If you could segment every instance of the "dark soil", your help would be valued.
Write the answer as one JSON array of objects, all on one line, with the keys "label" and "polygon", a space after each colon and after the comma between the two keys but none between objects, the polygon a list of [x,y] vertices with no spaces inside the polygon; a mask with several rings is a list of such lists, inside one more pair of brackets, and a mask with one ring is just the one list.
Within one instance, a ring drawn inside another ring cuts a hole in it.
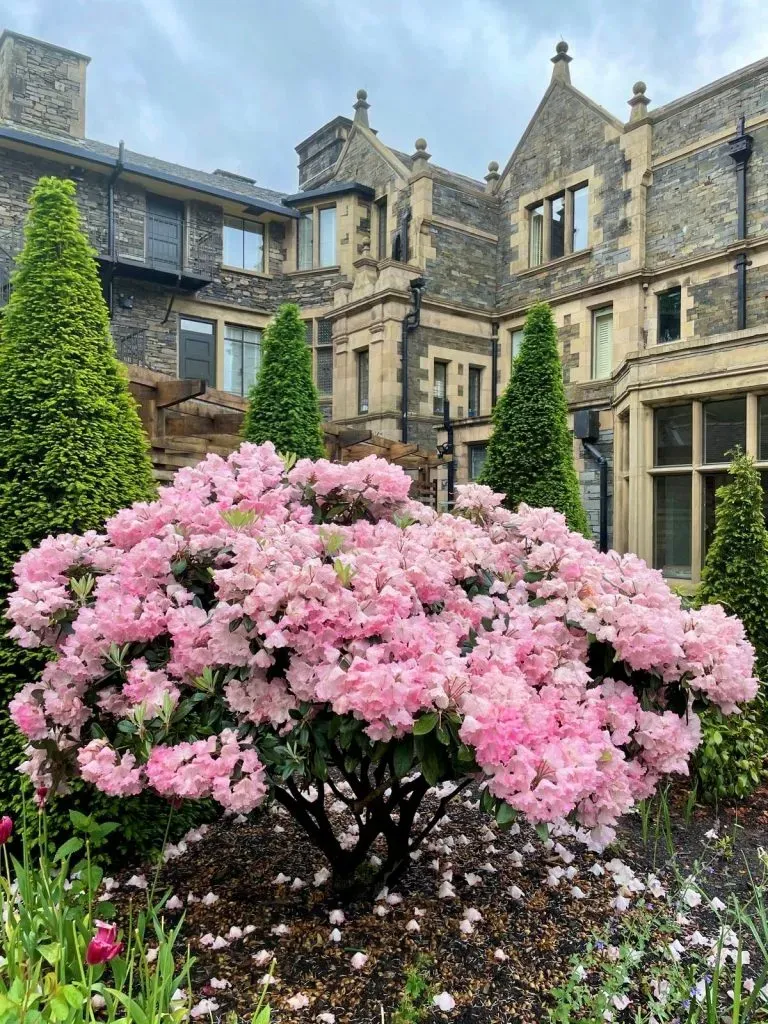
[{"label": "dark soil", "polygon": [[[720,855],[705,834],[718,820],[714,810],[697,807],[686,823],[682,789],[670,797],[674,862],[669,858],[663,832],[651,824],[647,845],[643,840],[640,817],[634,814],[623,823],[616,845],[599,857],[569,839],[561,841],[576,857],[568,867],[556,850],[547,850],[525,825],[518,834],[501,832],[470,801],[459,799],[397,890],[403,901],[392,905],[367,898],[343,906],[327,882],[316,887],[312,876],[326,864],[289,817],[280,813],[262,813],[247,821],[228,818],[211,827],[204,839],[162,868],[158,891],[170,890],[186,902],[184,932],[198,961],[195,968],[196,993],[216,998],[221,1011],[251,1017],[268,967],[252,959],[261,949],[274,953],[276,983],[269,989],[274,1021],[283,1024],[305,1024],[330,1011],[338,1024],[389,1024],[402,996],[407,971],[419,962],[431,988],[423,1022],[451,1021],[466,1024],[538,1024],[546,1020],[550,991],[570,975],[569,957],[581,951],[588,939],[622,923],[612,904],[618,889],[608,874],[595,878],[588,868],[618,856],[643,879],[652,871],[671,884],[675,871],[684,876],[706,860],[705,885],[710,896],[746,893],[749,881],[748,868],[758,871],[757,847],[768,844],[768,788],[762,791],[744,808],[720,813],[719,835],[733,835],[733,848]],[[231,926],[255,929],[216,952],[199,941],[206,934],[226,937]],[[448,1015],[431,1006],[431,995],[445,991],[457,1001]],[[330,911],[344,909],[340,943],[330,942]],[[548,870],[573,868],[578,873],[554,887],[547,884]],[[459,926],[469,907],[483,915],[469,935]],[[451,870],[455,899],[437,896],[445,872]],[[302,889],[274,882],[279,873],[304,881]],[[213,905],[186,901],[190,892],[200,899],[211,891],[219,898]],[[302,992],[310,1002],[305,1008],[291,1009],[287,1001]],[[228,980],[232,986],[223,991],[206,988],[211,978]],[[516,867],[513,851],[521,852],[527,843],[535,846]],[[357,951],[369,958],[359,970],[350,962]],[[524,894],[515,900],[507,890],[516,885]],[[271,933],[280,924],[290,929],[284,936]],[[578,886],[585,898],[574,897],[571,887]],[[418,931],[405,928],[412,919],[420,926]],[[385,916],[375,914],[376,907],[388,907]]]}]

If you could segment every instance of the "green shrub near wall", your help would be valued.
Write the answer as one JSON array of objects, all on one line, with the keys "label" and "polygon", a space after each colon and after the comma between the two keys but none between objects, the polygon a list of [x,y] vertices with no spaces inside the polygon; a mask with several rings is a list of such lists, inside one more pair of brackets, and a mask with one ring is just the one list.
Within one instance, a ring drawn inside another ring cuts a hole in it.
[{"label": "green shrub near wall", "polygon": [[[85,531],[101,527],[109,516],[134,501],[152,498],[155,491],[147,443],[123,368],[116,358],[94,253],[82,229],[72,181],[42,177],[31,194],[24,249],[18,259],[0,333],[0,605],[4,605],[12,585],[12,569],[21,554],[50,534]],[[6,637],[4,628],[0,640],[0,808],[19,813],[20,779],[16,770],[22,746],[5,710],[10,697],[41,668],[42,660],[33,652],[22,651]]]},{"label": "green shrub near wall", "polygon": [[318,397],[312,374],[312,352],[306,341],[306,329],[297,305],[284,304],[265,330],[260,371],[249,395],[249,404],[243,427],[244,439],[259,444],[270,440],[281,454],[293,453],[299,458],[319,459],[326,456]]},{"label": "green shrub near wall", "polygon": [[507,386],[493,412],[493,428],[480,481],[505,496],[505,505],[513,511],[522,502],[535,507],[552,507],[564,514],[571,529],[589,535],[586,513],[582,503],[574,460],[556,328],[550,307],[544,302],[531,307],[525,322],[523,342]]}]

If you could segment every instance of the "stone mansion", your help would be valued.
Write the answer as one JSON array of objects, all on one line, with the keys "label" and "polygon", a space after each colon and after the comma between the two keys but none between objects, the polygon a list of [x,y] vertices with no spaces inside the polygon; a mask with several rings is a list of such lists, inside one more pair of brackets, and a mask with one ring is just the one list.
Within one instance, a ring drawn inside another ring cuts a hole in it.
[{"label": "stone mansion", "polygon": [[[98,256],[118,352],[123,360],[175,378],[200,378],[212,389],[244,395],[258,370],[262,329],[281,302],[297,302],[305,318],[324,415],[335,424],[434,449],[452,442],[455,482],[476,478],[482,465],[493,404],[508,380],[528,306],[541,298],[551,303],[558,326],[568,401],[574,417],[574,449],[587,505],[597,533],[600,460],[608,467],[607,526],[613,547],[635,550],[675,580],[696,583],[713,529],[715,496],[735,444],[754,455],[768,475],[768,57],[654,110],[643,82],[634,84],[626,121],[603,109],[572,85],[567,43],[557,43],[548,88],[505,164],[492,161],[477,180],[435,165],[422,138],[409,153],[391,147],[372,129],[367,94],[359,90],[352,117],[336,116],[298,144],[298,192],[285,196],[225,170],[195,170],[87,138],[85,127],[86,56],[6,30],[0,38],[0,254],[4,297],[32,185],[44,173],[75,178],[84,223]],[[438,469],[441,501],[447,500],[447,468]],[[452,431],[441,430],[447,406]]]}]

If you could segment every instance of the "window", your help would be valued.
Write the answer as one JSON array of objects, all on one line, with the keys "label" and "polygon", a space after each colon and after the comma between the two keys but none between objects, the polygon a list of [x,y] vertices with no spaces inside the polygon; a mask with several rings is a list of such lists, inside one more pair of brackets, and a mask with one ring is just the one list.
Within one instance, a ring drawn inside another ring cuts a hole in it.
[{"label": "window", "polygon": [[243,396],[247,395],[256,379],[261,363],[261,330],[229,324],[225,324],[224,333],[225,348],[224,355],[224,390]]},{"label": "window", "polygon": [[761,396],[758,401],[758,434],[759,438],[758,451],[758,459],[761,461],[768,461],[768,396]]},{"label": "window", "polygon": [[659,467],[676,466],[687,466],[692,464],[692,440],[693,436],[692,417],[692,404],[688,404],[658,408],[655,413],[655,452],[654,465]]},{"label": "window", "polygon": [[327,319],[319,319],[317,323],[317,331],[315,367],[316,371],[316,383],[318,391],[321,395],[330,395],[333,391],[333,361],[332,322]]},{"label": "window", "polygon": [[313,342],[313,322],[311,319],[304,322],[305,324],[305,339],[307,344],[311,349]]},{"label": "window", "polygon": [[731,458],[730,452],[737,446],[744,452],[746,445],[746,399],[738,398],[706,402],[703,407],[704,419],[704,462],[708,464],[727,463]]},{"label": "window", "polygon": [[654,565],[667,576],[683,579],[691,579],[692,545],[692,490],[690,473],[658,476],[654,481]]},{"label": "window", "polygon": [[658,342],[663,343],[678,340],[681,335],[681,290],[679,286],[667,290],[658,294]]},{"label": "window", "polygon": [[448,363],[440,361],[435,361],[433,371],[433,414],[436,416],[443,416],[445,404],[447,397],[447,375]]},{"label": "window", "polygon": [[512,360],[516,359],[519,355],[523,340],[524,335],[524,331],[523,327],[518,329],[514,329],[510,332],[511,336],[512,350]]},{"label": "window", "polygon": [[357,352],[357,382],[358,404],[358,414],[362,415],[368,413],[369,409],[369,351],[367,348]]},{"label": "window", "polygon": [[549,259],[557,259],[565,256],[565,195],[561,194],[550,200],[549,206],[550,210],[550,248]]},{"label": "window", "polygon": [[308,211],[302,213],[298,223],[297,238],[297,269],[302,270],[311,269],[313,265],[314,211]]},{"label": "window", "polygon": [[573,221],[571,247],[573,253],[585,249],[589,245],[588,218],[589,190],[587,184],[572,190],[573,216]]},{"label": "window", "polygon": [[264,225],[241,218],[225,216],[223,228],[223,262],[226,266],[255,271],[264,271]]},{"label": "window", "polygon": [[377,218],[377,259],[382,260],[389,258],[389,238],[387,218],[388,214],[387,205],[387,197],[384,196],[376,202]]},{"label": "window", "polygon": [[337,263],[336,250],[336,207],[327,207],[319,211],[319,263],[321,267],[333,266]]},{"label": "window", "polygon": [[612,366],[612,343],[613,315],[612,306],[593,311],[592,350],[592,379],[604,379],[610,377]]},{"label": "window", "polygon": [[480,444],[468,445],[468,471],[469,479],[473,481],[478,479],[481,473],[486,458],[487,448],[487,444],[484,443]]},{"label": "window", "polygon": [[529,266],[534,267],[540,265],[544,260],[544,204],[541,203],[529,211]]},{"label": "window", "polygon": [[468,416],[472,418],[480,416],[481,400],[482,367],[470,366],[468,372]]}]

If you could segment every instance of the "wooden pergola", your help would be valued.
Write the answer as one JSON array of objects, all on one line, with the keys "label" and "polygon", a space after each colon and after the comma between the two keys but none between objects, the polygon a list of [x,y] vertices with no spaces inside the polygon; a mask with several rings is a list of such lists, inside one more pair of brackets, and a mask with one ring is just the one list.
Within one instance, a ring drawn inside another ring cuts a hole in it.
[{"label": "wooden pergola", "polygon": [[343,464],[359,460],[371,455],[375,455],[401,467],[413,477],[412,497],[437,507],[437,480],[431,471],[451,460],[451,456],[441,456],[435,451],[429,451],[413,443],[404,443],[376,434],[369,430],[349,428],[334,424],[323,424],[325,439],[330,459]]}]

